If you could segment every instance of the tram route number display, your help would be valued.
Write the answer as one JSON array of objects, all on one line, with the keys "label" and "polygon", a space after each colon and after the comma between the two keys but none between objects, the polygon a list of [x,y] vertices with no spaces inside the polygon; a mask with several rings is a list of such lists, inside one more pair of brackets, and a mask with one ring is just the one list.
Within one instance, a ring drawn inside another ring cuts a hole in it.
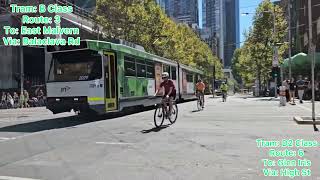
[{"label": "tram route number display", "polygon": [[284,177],[288,177],[292,178],[297,177],[307,177],[312,175],[311,167],[313,162],[306,157],[305,156],[305,148],[315,148],[319,147],[319,143],[315,140],[293,139],[282,139],[281,141],[273,140],[256,139],[257,148],[262,149],[267,149],[267,153],[265,158],[261,159],[262,167],[261,172],[263,176],[270,177],[277,177],[275,176]]},{"label": "tram route number display", "polygon": [[76,46],[80,45],[80,32],[79,28],[75,28],[61,27],[62,17],[56,13],[63,14],[68,14],[73,13],[73,6],[69,6],[53,4],[41,4],[34,6],[31,5],[23,6],[15,4],[10,4],[8,10],[10,14],[21,21],[21,26],[17,28],[18,27],[12,27],[9,25],[5,25],[1,27],[4,34],[1,34],[2,39],[2,43],[6,46],[48,46],[65,46],[67,45],[72,46]]}]

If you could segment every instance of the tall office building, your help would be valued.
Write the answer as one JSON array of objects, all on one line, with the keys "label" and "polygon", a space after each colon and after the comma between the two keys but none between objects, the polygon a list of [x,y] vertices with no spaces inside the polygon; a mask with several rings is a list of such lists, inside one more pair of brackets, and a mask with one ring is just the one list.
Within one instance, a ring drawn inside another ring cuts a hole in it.
[{"label": "tall office building", "polygon": [[205,19],[205,23],[204,27],[206,27],[212,30],[212,31],[216,31],[217,27],[217,23],[216,25],[217,19],[216,19],[218,16],[220,14],[215,11],[219,9],[218,4],[219,2],[216,0],[203,0],[205,11],[205,12],[203,16]]},{"label": "tall office building", "polygon": [[199,25],[200,27],[199,20],[199,9],[198,0],[182,0],[184,1],[178,0],[156,0],[157,3],[164,9],[166,14],[175,20],[179,22],[185,23],[190,25],[195,24]]},{"label": "tall office building", "polygon": [[205,27],[210,29],[214,38],[218,43],[214,44],[218,50],[217,53],[219,57],[223,63],[225,68],[229,68],[231,65],[231,61],[235,50],[239,45],[240,38],[239,25],[239,0],[205,0],[206,5],[206,25]]},{"label": "tall office building", "polygon": [[235,49],[239,47],[240,40],[239,23],[239,1],[237,0],[225,0],[225,29],[224,34],[225,32],[224,57],[224,64],[225,68],[230,68],[232,63],[232,59]]},{"label": "tall office building", "polygon": [[[204,37],[207,42],[211,47],[211,48],[219,57],[222,61],[225,68],[229,68],[231,65],[231,61],[235,50],[239,45],[240,36],[239,27],[239,0],[204,0],[200,1],[196,0],[156,0],[159,5],[165,10],[166,14],[173,18],[175,20],[179,22],[183,22],[192,25],[196,24],[201,27],[200,23],[202,23],[203,30],[201,36]],[[199,17],[199,10],[203,11],[202,12],[202,17]],[[200,5],[202,7],[199,9]]]},{"label": "tall office building", "polygon": [[206,7],[207,5],[206,0],[202,0],[201,2],[202,10],[201,8],[202,12],[202,17],[199,18],[202,18],[202,27],[206,27],[207,26],[206,15],[207,15],[206,12]]}]

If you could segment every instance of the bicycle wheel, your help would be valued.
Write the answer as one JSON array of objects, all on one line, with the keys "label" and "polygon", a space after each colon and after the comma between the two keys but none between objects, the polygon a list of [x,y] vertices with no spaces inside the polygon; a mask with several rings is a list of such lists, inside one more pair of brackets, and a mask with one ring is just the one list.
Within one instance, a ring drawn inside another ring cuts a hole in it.
[{"label": "bicycle wheel", "polygon": [[172,124],[176,122],[178,115],[178,108],[177,104],[174,104],[172,108],[171,118],[170,116],[169,120],[171,124]]},{"label": "bicycle wheel", "polygon": [[164,121],[164,114],[163,109],[161,105],[160,105],[155,109],[154,116],[154,123],[156,127],[161,127]]},{"label": "bicycle wheel", "polygon": [[199,111],[202,109],[202,106],[200,98],[198,98],[197,103],[197,107]]},{"label": "bicycle wheel", "polygon": [[203,111],[204,107],[204,97],[202,97],[201,100],[201,108]]}]

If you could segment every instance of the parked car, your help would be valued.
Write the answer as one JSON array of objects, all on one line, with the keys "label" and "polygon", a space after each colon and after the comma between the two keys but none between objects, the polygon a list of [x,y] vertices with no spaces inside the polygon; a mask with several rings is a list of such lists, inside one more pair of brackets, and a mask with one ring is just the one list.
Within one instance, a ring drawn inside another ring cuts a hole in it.
[{"label": "parked car", "polygon": [[217,96],[221,96],[222,94],[222,93],[220,89],[217,89],[216,88],[215,93]]}]

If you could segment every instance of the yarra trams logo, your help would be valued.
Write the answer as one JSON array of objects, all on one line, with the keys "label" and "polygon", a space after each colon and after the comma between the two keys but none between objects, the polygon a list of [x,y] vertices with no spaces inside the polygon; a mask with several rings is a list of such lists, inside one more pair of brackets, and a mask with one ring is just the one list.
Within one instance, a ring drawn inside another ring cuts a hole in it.
[{"label": "yarra trams logo", "polygon": [[61,88],[61,92],[66,92],[70,90],[72,88],[68,86],[64,86],[66,87]]}]

